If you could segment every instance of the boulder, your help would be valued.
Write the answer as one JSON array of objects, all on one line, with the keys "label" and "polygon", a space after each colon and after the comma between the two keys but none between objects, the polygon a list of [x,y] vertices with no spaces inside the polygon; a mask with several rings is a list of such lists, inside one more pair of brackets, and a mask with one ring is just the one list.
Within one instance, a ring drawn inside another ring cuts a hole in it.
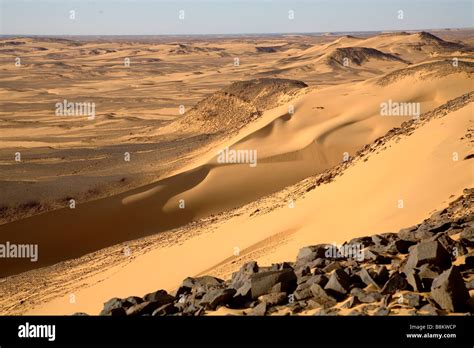
[{"label": "boulder", "polygon": [[413,226],[413,227],[400,230],[398,234],[400,239],[418,243],[419,242],[425,239],[432,237],[434,234],[434,232],[430,232],[426,226],[422,225],[418,226]]},{"label": "boulder", "polygon": [[362,303],[371,303],[380,301],[383,297],[379,292],[375,291],[369,291],[367,292],[359,288],[353,288],[350,293],[354,296]]},{"label": "boulder", "polygon": [[331,275],[327,283],[324,288],[329,294],[337,298],[342,298],[348,293],[350,285],[350,278],[348,274],[344,270],[340,269],[336,269]]},{"label": "boulder", "polygon": [[442,273],[442,270],[438,267],[433,265],[427,264],[425,264],[420,267],[419,268],[418,275],[422,283],[424,292],[425,291],[430,291],[433,280],[437,277]]},{"label": "boulder", "polygon": [[410,269],[406,274],[406,279],[408,283],[413,289],[413,290],[418,292],[422,292],[424,288],[421,280],[416,269]]},{"label": "boulder", "polygon": [[382,285],[380,284],[385,284],[386,282],[389,278],[389,272],[386,266],[384,265],[378,265],[375,267],[375,271],[374,278],[377,283],[377,284]]},{"label": "boulder", "polygon": [[157,308],[161,306],[158,302],[150,302],[146,301],[132,306],[127,309],[126,312],[127,316],[146,315],[146,314],[151,315]]},{"label": "boulder", "polygon": [[172,303],[167,303],[169,304],[165,304],[160,307],[159,307],[152,312],[152,316],[157,316],[170,315],[174,314],[178,312],[178,308]]},{"label": "boulder", "polygon": [[233,273],[232,278],[231,286],[235,289],[239,289],[241,287],[250,280],[250,276],[256,273],[258,273],[259,269],[259,268],[258,264],[254,261],[250,262],[243,265],[238,272]]},{"label": "boulder", "polygon": [[306,283],[305,283],[298,285],[298,286],[293,293],[295,299],[299,301],[302,300],[306,299],[312,296],[310,289],[310,285]]},{"label": "boulder", "polygon": [[464,281],[457,267],[453,266],[434,279],[431,289],[431,297],[441,308],[450,312],[458,312],[466,310],[466,304],[470,297],[465,285]]},{"label": "boulder", "polygon": [[198,287],[202,288],[207,289],[220,286],[224,281],[221,279],[215,277],[209,276],[201,276],[203,277],[199,277],[195,278],[189,277],[184,280],[181,287],[192,288]]},{"label": "boulder", "polygon": [[451,222],[449,221],[439,221],[430,228],[429,229],[430,232],[439,233],[439,232],[443,232],[447,230],[451,227]]},{"label": "boulder", "polygon": [[337,304],[337,303],[336,299],[329,295],[320,285],[316,284],[312,284],[310,287],[310,290],[313,296],[311,300],[320,306],[320,307],[327,308],[331,307]]},{"label": "boulder", "polygon": [[322,270],[324,271],[322,272],[329,273],[333,271],[333,270],[342,268],[341,263],[340,265],[339,261],[332,261],[329,265],[325,266]]},{"label": "boulder", "polygon": [[251,288],[250,291],[252,299],[256,299],[260,296],[271,292],[273,287],[278,283],[282,283],[278,292],[292,292],[296,287],[296,276],[293,270],[289,269],[282,269],[284,270],[262,272],[254,274],[250,277],[250,284]]},{"label": "boulder", "polygon": [[247,313],[247,315],[252,316],[263,316],[266,314],[267,310],[267,304],[266,302],[262,302],[260,303]]},{"label": "boulder", "polygon": [[377,288],[379,288],[379,286],[372,275],[370,273],[366,268],[362,268],[358,273],[360,278],[364,284],[368,285],[372,285],[376,287]]},{"label": "boulder", "polygon": [[143,301],[157,303],[157,307],[159,307],[165,304],[173,302],[175,300],[174,296],[170,295],[164,290],[158,290],[158,291],[147,294],[143,297]]},{"label": "boulder", "polygon": [[333,250],[334,246],[330,244],[317,244],[319,245],[308,246],[300,249],[298,254],[297,257],[297,263],[306,263],[310,262],[319,258],[327,258],[326,255],[326,251],[330,249]]},{"label": "boulder", "polygon": [[287,302],[288,298],[287,294],[283,292],[278,292],[280,293],[272,293],[260,296],[258,299],[262,302],[266,302],[267,307],[271,307],[283,304]]},{"label": "boulder", "polygon": [[391,245],[396,251],[402,254],[406,254],[409,252],[409,248],[413,245],[417,243],[415,242],[407,240],[399,239],[397,240],[395,240]]},{"label": "boulder", "polygon": [[121,315],[125,312],[127,308],[133,305],[134,304],[129,302],[124,299],[116,298],[112,298],[103,304],[105,305],[99,315],[103,316],[110,315]]},{"label": "boulder", "polygon": [[468,227],[464,228],[460,235],[460,239],[466,243],[469,246],[473,247],[474,245],[474,228],[472,227]]},{"label": "boulder", "polygon": [[405,272],[413,268],[418,267],[425,264],[435,265],[443,269],[448,269],[451,265],[451,259],[449,254],[439,241],[436,240],[432,241],[421,242],[411,249],[408,259],[404,268]]},{"label": "boulder", "polygon": [[381,294],[385,295],[388,294],[392,294],[400,290],[404,290],[407,288],[408,284],[406,280],[402,275],[397,272],[390,277],[381,290]]},{"label": "boulder", "polygon": [[225,289],[217,289],[209,290],[202,298],[202,299],[198,304],[210,310],[215,310],[219,306],[225,305],[232,299],[236,292],[236,290],[232,288]]}]

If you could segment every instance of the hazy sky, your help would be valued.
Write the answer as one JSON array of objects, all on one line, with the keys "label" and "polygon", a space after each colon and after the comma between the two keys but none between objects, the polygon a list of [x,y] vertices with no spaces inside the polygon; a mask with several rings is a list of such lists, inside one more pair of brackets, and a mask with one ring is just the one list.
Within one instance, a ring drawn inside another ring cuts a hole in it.
[{"label": "hazy sky", "polygon": [[[186,0],[165,1],[161,0],[0,0],[0,34],[43,35],[142,35],[181,34],[226,34],[249,33],[285,33],[424,29],[474,27],[474,19],[473,0],[229,0]],[[289,10],[294,11],[294,19],[289,18]],[[184,19],[179,18],[180,10],[184,10]],[[71,10],[75,10],[75,19],[71,19]],[[399,19],[399,10],[403,10],[403,19]]]}]

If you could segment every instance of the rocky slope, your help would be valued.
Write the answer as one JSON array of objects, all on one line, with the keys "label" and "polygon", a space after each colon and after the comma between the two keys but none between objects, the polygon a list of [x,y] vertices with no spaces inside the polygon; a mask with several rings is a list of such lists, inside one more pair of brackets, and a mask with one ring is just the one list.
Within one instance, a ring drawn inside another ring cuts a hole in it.
[{"label": "rocky slope", "polygon": [[221,307],[233,314],[252,315],[291,314],[342,315],[437,315],[474,313],[474,303],[469,291],[474,289],[474,189],[465,189],[463,195],[451,203],[447,208],[437,212],[421,223],[402,230],[397,233],[385,233],[352,239],[341,245],[326,244],[314,245],[302,248],[294,262],[284,262],[261,268],[256,262],[247,263],[229,279],[224,280],[209,276],[186,278],[173,295],[161,290],[148,294],[143,297],[113,298],[105,303],[101,315],[198,315],[211,314]]},{"label": "rocky slope", "polygon": [[222,133],[226,134],[231,133],[241,128],[261,116],[263,111],[276,107],[281,103],[293,97],[302,89],[308,87],[304,82],[293,80],[273,78],[262,78],[246,81],[238,81],[213,94],[201,101],[181,118],[176,123],[180,129],[184,129],[188,131],[197,130],[211,134],[216,133]]},{"label": "rocky slope", "polygon": [[375,60],[396,61],[400,62],[407,63],[407,62],[400,58],[394,55],[385,53],[378,50],[372,48],[360,47],[345,47],[341,48],[336,48],[334,51],[327,55],[326,59],[328,64],[334,67],[344,66],[344,61],[345,59],[352,64],[359,66],[371,60]]}]

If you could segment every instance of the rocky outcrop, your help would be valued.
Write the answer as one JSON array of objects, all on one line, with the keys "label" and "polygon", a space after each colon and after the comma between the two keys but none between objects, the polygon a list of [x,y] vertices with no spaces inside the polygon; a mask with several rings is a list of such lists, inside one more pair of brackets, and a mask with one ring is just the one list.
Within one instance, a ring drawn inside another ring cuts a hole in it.
[{"label": "rocky outcrop", "polygon": [[[466,189],[463,195],[444,209],[435,213],[420,224],[406,228],[396,233],[384,233],[371,236],[354,238],[340,246],[325,244],[304,247],[299,252],[295,262],[285,262],[262,268],[255,262],[245,263],[228,281],[208,276],[186,279],[172,296],[162,289],[142,297],[113,298],[105,303],[101,315],[201,315],[212,312],[222,306],[242,315],[259,315],[313,313],[319,315],[347,314],[354,315],[393,315],[402,314],[425,315],[465,314],[474,313],[474,304],[468,291],[474,288],[474,249],[472,245],[472,230],[474,226],[474,189]],[[348,248],[353,248],[352,253],[347,253]]]}]

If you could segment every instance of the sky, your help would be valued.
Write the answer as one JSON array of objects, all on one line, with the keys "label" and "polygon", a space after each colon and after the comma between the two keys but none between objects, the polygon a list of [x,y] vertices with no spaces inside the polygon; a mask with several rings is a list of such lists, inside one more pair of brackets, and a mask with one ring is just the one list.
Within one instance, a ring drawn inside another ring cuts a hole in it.
[{"label": "sky", "polygon": [[474,0],[193,0],[31,0],[0,0],[0,35],[185,35],[218,34],[283,33],[304,33],[433,29],[474,27]]}]

